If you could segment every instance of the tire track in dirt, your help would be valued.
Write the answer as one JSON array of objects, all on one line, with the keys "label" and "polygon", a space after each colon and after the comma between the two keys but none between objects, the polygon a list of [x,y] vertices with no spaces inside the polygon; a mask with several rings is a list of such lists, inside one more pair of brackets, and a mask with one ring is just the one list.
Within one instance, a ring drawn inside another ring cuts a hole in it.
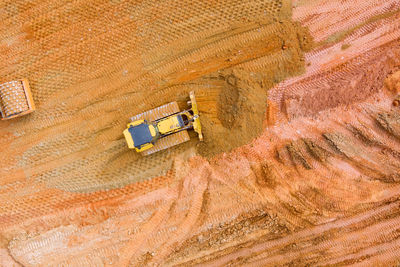
[{"label": "tire track in dirt", "polygon": [[162,248],[158,254],[156,259],[152,260],[147,264],[161,265],[169,254],[181,246],[183,242],[188,236],[201,216],[201,213],[204,209],[205,201],[204,197],[208,186],[208,181],[210,173],[209,166],[205,164],[205,166],[200,167],[204,169],[197,169],[196,174],[192,176],[191,185],[193,191],[194,191],[191,205],[185,218],[182,222],[178,229],[170,238],[165,244],[162,244]]},{"label": "tire track in dirt", "polygon": [[[125,245],[122,251],[122,256],[118,263],[122,266],[128,266],[132,258],[137,252],[137,251],[151,234],[158,228],[159,228],[161,223],[167,218],[172,205],[175,200],[171,198],[170,202],[165,205],[152,217],[152,219],[145,224],[140,231],[140,234],[136,236],[136,238],[128,241],[128,244]],[[174,193],[177,194],[177,192]]]},{"label": "tire track in dirt", "polygon": [[[360,241],[359,235],[360,236],[364,235],[373,237],[369,240],[363,240],[364,244],[365,245],[370,247],[362,253],[356,258],[355,254],[349,262],[340,258],[336,258],[333,264],[340,264],[344,265],[349,263],[356,262],[361,259],[369,257],[379,253],[383,243],[390,246],[392,241],[398,246],[398,240],[397,242],[398,235],[396,225],[399,221],[397,217],[396,219],[380,222],[378,226],[366,227],[360,231],[355,231],[354,236],[338,237],[337,239],[333,236],[329,236],[331,240],[320,243],[318,249],[319,251],[328,250],[333,254],[339,255],[343,254],[343,246],[350,251],[359,251],[361,246],[352,246],[350,245]],[[303,250],[300,252],[295,251],[285,254],[287,255],[281,255],[274,257],[268,256],[268,261],[264,256],[254,257],[254,263],[249,265],[254,265],[257,260],[258,260],[257,264],[283,263],[283,259],[292,263],[299,264],[298,260],[293,262],[293,258],[300,258],[304,256],[304,254],[312,254],[316,253],[314,249],[308,248]],[[312,257],[304,257],[303,259],[313,264],[317,263]],[[370,253],[375,249],[375,253]],[[344,243],[342,246],[341,243]]]},{"label": "tire track in dirt", "polygon": [[301,0],[298,1],[294,1],[293,15],[293,19],[297,21],[301,21],[303,25],[308,27],[311,33],[317,42],[321,41],[331,36],[333,37],[350,28],[366,21],[370,18],[374,16],[398,9],[400,6],[400,2],[397,0],[393,0],[382,2],[375,0],[370,0],[361,2],[357,2],[357,8],[354,8],[354,2],[345,0],[339,4],[328,0],[317,1],[313,3]]},{"label": "tire track in dirt", "polygon": [[[0,216],[4,247],[19,261],[30,267],[29,260],[35,255],[37,264],[93,265],[116,264],[121,256],[130,257],[131,253],[120,253],[127,244],[141,236],[140,230],[145,224],[152,234],[143,242],[131,261],[138,264],[165,260],[167,265],[218,263],[229,263],[233,265],[284,263],[297,265],[308,264],[373,264],[380,263],[391,265],[398,261],[398,203],[399,181],[395,174],[399,172],[399,111],[391,106],[392,96],[381,92],[381,88],[355,103],[350,101],[347,107],[340,102],[332,109],[321,109],[318,114],[311,112],[309,117],[294,116],[288,124],[285,118],[269,128],[256,140],[229,153],[220,155],[210,162],[211,176],[207,186],[207,202],[195,224],[180,225],[186,215],[196,217],[197,211],[190,205],[202,190],[190,190],[191,179],[187,174],[197,169],[188,167],[145,182],[110,191],[87,194],[74,194],[44,187],[33,180],[26,181],[22,175],[14,184],[9,184],[19,172],[1,181],[0,195],[3,205]],[[396,69],[396,60],[389,64],[375,61],[378,55],[394,53],[398,40],[396,29],[391,30],[387,20],[383,19],[366,26],[348,37],[356,43],[344,50],[349,57],[339,61],[326,56],[323,51],[314,51],[307,56],[312,62],[311,70],[316,61],[333,62],[331,72],[324,73],[329,64],[314,68],[343,88],[342,79],[349,80],[358,75],[344,71],[340,76],[335,73],[345,68],[341,64],[358,55],[363,42],[371,43],[371,51],[362,50],[363,56],[357,59],[366,64],[350,63],[364,70],[370,65],[378,69],[384,66],[383,74],[372,74],[371,79],[382,77]],[[178,201],[167,212],[165,218],[151,226],[152,214],[156,214],[160,204],[169,202],[171,195],[165,193],[167,189],[179,191]],[[109,90],[109,84],[101,86],[96,99],[110,95],[126,84],[124,80],[116,79],[118,85]],[[168,244],[170,236],[175,236],[181,245],[172,251],[162,249],[162,244]],[[342,10],[344,18],[361,13],[353,3]],[[321,2],[325,6],[309,9],[317,14],[322,10],[334,10],[337,3]],[[174,88],[164,84],[165,100],[177,91],[182,92],[184,88]],[[4,127],[23,134],[22,120]],[[290,93],[302,93],[316,84],[307,83]],[[257,66],[249,62],[239,67],[257,70]],[[49,248],[57,248],[55,253],[64,257],[57,259]],[[95,110],[84,110],[87,120]],[[129,100],[124,88],[119,97]],[[22,152],[30,145],[28,141],[20,150],[11,150]],[[55,121],[49,120],[41,125],[47,127]],[[374,5],[379,10],[388,2]],[[340,249],[351,244],[351,251]],[[114,133],[107,133],[104,138],[111,138]],[[280,88],[287,93],[291,86]],[[205,85],[191,84],[192,88]],[[108,77],[118,77],[115,72]],[[19,136],[21,146],[24,139]],[[262,64],[263,57],[257,59]],[[145,105],[155,100],[151,98]],[[385,251],[379,255],[378,250]]]},{"label": "tire track in dirt", "polygon": [[[393,219],[393,216],[399,208],[399,203],[395,202],[375,211],[370,211],[356,216],[352,218],[339,220],[328,224],[316,227],[297,233],[285,238],[266,242],[262,244],[257,244],[252,247],[238,250],[237,255],[230,255],[225,258],[209,264],[218,265],[232,264],[231,260],[235,258],[240,259],[232,265],[245,264],[251,266],[282,264],[320,264],[311,260],[314,255],[318,255],[316,252],[312,253],[313,250],[320,251],[337,248],[337,252],[331,256],[337,256],[349,253],[348,249],[344,250],[341,247],[347,247],[351,244],[358,244],[360,236],[368,237],[375,241],[375,236],[367,233],[367,231],[372,231],[372,233],[379,233],[384,238],[391,235],[399,229],[393,229],[393,227],[399,220],[398,216]],[[336,264],[340,263],[340,258],[335,259],[336,262],[331,263]],[[361,228],[368,222],[369,227]],[[345,232],[340,231],[341,228],[346,228]],[[357,258],[353,258],[353,262],[357,262]],[[384,221],[377,221],[376,217]],[[324,236],[329,237],[326,242]],[[398,237],[392,236],[392,240]],[[362,247],[369,244],[361,244]],[[386,220],[385,216],[390,216]],[[298,243],[303,245],[298,247]],[[301,259],[297,261],[293,259]]]},{"label": "tire track in dirt", "polygon": [[[386,183],[393,183],[397,184],[397,185],[392,188],[391,192],[392,198],[395,198],[397,193],[398,187],[398,181],[394,180],[381,179],[380,177],[371,177],[371,172],[367,172],[362,176],[370,178],[359,180],[357,177],[354,181],[354,188],[349,190],[350,180],[346,182],[346,186],[348,191],[345,195],[344,192],[337,191],[339,192],[331,191],[336,189],[337,185],[330,185],[330,186],[326,184],[328,180],[332,181],[337,174],[337,178],[345,176],[351,179],[351,171],[349,174],[348,170],[350,169],[346,168],[347,173],[338,172],[334,177],[331,172],[329,176],[323,177],[319,177],[310,173],[309,172],[305,178],[308,180],[312,177],[319,179],[325,179],[320,181],[323,182],[316,187],[324,187],[318,189],[327,189],[321,192],[325,196],[322,198],[327,198],[326,194],[331,194],[330,200],[328,197],[327,204],[331,201],[330,206],[326,206],[322,205],[321,200],[311,198],[311,195],[308,193],[305,194],[309,200],[312,199],[314,200],[310,203],[307,203],[304,210],[302,211],[299,210],[300,207],[295,199],[287,200],[292,206],[296,210],[291,210],[296,213],[305,213],[307,210],[315,208],[309,204],[315,203],[319,203],[318,207],[324,209],[332,209],[332,208],[343,211],[348,208],[345,208],[351,206],[356,202],[360,200],[360,198],[367,200],[372,196],[367,192],[372,190],[367,187],[363,188],[362,184],[373,184],[376,188],[377,184],[368,179],[377,179]],[[388,158],[385,159],[380,156],[382,155],[377,155],[371,160],[378,164],[371,164],[370,162],[366,162],[363,158],[365,156],[370,157],[371,153],[361,149],[360,145],[365,149],[365,145],[370,149],[371,141],[365,142],[365,139],[362,139],[363,141],[359,143],[352,138],[360,138],[360,134],[357,134],[353,137],[349,137],[349,141],[344,142],[351,142],[351,146],[347,145],[346,149],[350,148],[351,149],[355,149],[355,151],[361,152],[360,156],[356,156],[356,154],[350,155],[349,152],[344,151],[343,148],[339,148],[340,150],[335,152],[338,143],[332,147],[331,143],[325,141],[325,145],[319,144],[320,146],[324,147],[329,150],[330,150],[329,154],[330,156],[325,160],[328,166],[331,165],[331,169],[338,169],[335,167],[337,160],[344,161],[348,161],[339,153],[347,153],[347,157],[351,159],[348,166],[354,166],[356,169],[361,168],[361,172],[365,167],[375,166],[373,167],[376,168],[380,171],[383,171],[385,176],[391,177],[391,172],[395,174],[398,173],[398,167],[399,169],[398,163],[396,167],[390,165]],[[281,164],[285,164],[286,167],[278,164],[280,169],[282,173],[285,173],[285,168],[292,168],[293,164],[299,168],[297,172],[298,172],[297,176],[301,175],[302,172],[304,175],[307,170],[300,161],[296,164],[296,160],[291,157],[286,158]],[[379,136],[378,140],[371,139],[376,143],[381,143],[382,141],[386,143],[390,143],[389,147],[393,147],[394,150],[397,150],[399,147],[398,141],[395,139],[390,141],[385,137],[381,134],[373,134],[376,131],[380,133],[380,131],[375,124],[372,124],[373,131],[372,134],[374,136]],[[311,161],[310,164],[312,166],[312,172],[319,172],[322,170],[317,168],[315,164],[309,158],[308,161]],[[345,201],[346,204],[339,205],[335,205],[338,197],[339,195],[342,203],[347,197],[349,201]],[[221,253],[216,247],[215,249],[220,252],[215,252],[215,257],[217,258],[221,257]],[[227,253],[228,255],[231,251],[237,249],[231,247],[231,250],[228,246],[226,254]],[[347,120],[346,124],[342,123],[344,130],[346,125],[351,125],[347,118],[344,120]],[[199,262],[204,262],[207,257],[209,256],[205,256],[205,258],[198,258]],[[182,258],[177,255],[172,255],[169,257],[177,259]],[[302,157],[307,158],[306,154],[302,153],[298,153],[298,155],[302,155]],[[201,251],[207,250],[207,245],[204,246]],[[293,175],[285,174],[286,179]],[[278,187],[274,187],[275,191],[279,191],[279,185]],[[280,197],[281,201],[285,198],[282,194]],[[370,120],[369,114],[364,119]],[[397,160],[393,157],[390,161],[393,162]],[[355,121],[360,122],[360,116]],[[321,153],[314,152],[313,156]],[[314,144],[314,151],[318,147]],[[243,261],[239,259],[238,263],[243,263]],[[316,145],[320,142],[313,141]],[[322,126],[322,130],[320,127],[319,131],[324,131]],[[206,253],[211,257],[212,253]],[[320,216],[323,214],[328,215],[324,212],[318,216]],[[257,239],[264,235],[260,234]],[[189,256],[182,252],[187,258]],[[299,128],[297,125],[293,128]],[[194,240],[193,246],[196,246]],[[388,105],[387,101],[384,105]],[[192,239],[196,240],[196,236]],[[308,214],[308,219],[311,216]],[[341,180],[343,183],[343,179],[338,179]],[[352,214],[351,211],[348,215]],[[311,151],[307,152],[311,154]],[[287,164],[286,161],[290,161]],[[283,183],[280,180],[279,183]],[[270,203],[268,207],[271,207]],[[395,116],[394,114],[390,116]],[[388,185],[390,189],[391,186]],[[360,192],[356,194],[355,192]],[[318,224],[318,222],[313,222],[316,223]],[[204,233],[201,234],[204,236]],[[393,142],[395,142],[395,146]],[[333,158],[337,157],[337,159]],[[190,250],[189,248],[186,250]],[[262,153],[265,154],[265,152]],[[389,195],[386,196],[389,197]],[[393,128],[395,127],[390,127]],[[338,141],[341,142],[343,141]],[[278,163],[273,163],[276,164]],[[382,203],[383,204],[386,202]]]},{"label": "tire track in dirt", "polygon": [[[45,115],[37,112],[30,124],[35,127],[35,131],[15,130],[25,137],[17,139],[15,154],[21,154],[19,163],[15,168],[16,180],[24,179],[22,175],[17,175],[19,169],[27,165],[31,166],[30,178],[54,187],[72,191],[86,192],[103,188],[114,188],[128,183],[166,174],[172,165],[172,159],[177,153],[162,153],[146,159],[139,159],[124,152],[120,135],[125,120],[116,118],[123,118],[142,111],[148,107],[154,107],[156,103],[162,104],[159,95],[152,95],[156,83],[160,81],[167,82],[161,88],[196,78],[221,68],[228,67],[273,51],[279,52],[282,46],[270,41],[272,45],[265,47],[260,46],[266,39],[279,38],[288,31],[296,31],[296,26],[290,22],[272,23],[267,21],[261,29],[255,24],[239,25],[231,31],[225,31],[221,36],[213,37],[215,41],[206,45],[199,43],[197,49],[188,53],[184,51],[175,62],[171,56],[168,61],[164,61],[150,69],[140,72],[133,71],[127,78],[120,78],[121,73],[110,73],[110,76],[84,85],[96,90],[97,99],[89,107],[84,107],[91,95],[73,90],[58,94],[58,99],[47,106]],[[65,49],[58,49],[56,53],[68,53],[73,50],[81,51],[86,41],[69,47],[66,43]],[[282,59],[287,61],[296,59],[291,57],[300,51],[287,51],[288,57]],[[119,94],[115,96],[116,90],[139,92],[134,95]],[[188,75],[179,77],[174,74],[180,69],[186,69]],[[239,54],[232,59],[230,50],[237,45]],[[79,177],[84,168],[88,173],[84,181]],[[97,42],[104,32],[91,38],[90,42]],[[125,171],[120,168],[116,173],[111,166],[121,166],[126,166]],[[132,109],[132,101],[145,104]],[[61,136],[55,133],[66,131],[69,135]],[[139,170],[136,176],[132,174],[132,167]],[[194,73],[189,69],[202,69],[202,72]],[[99,117],[94,118],[92,114],[101,112]],[[83,73],[87,73],[84,66],[80,68]],[[47,64],[45,60],[40,60],[41,65]],[[61,54],[51,56],[62,58]],[[93,61],[91,67],[98,64]],[[122,178],[114,182],[115,177]],[[69,123],[72,119],[76,125]],[[77,96],[80,101],[74,101]],[[99,183],[98,177],[103,177]],[[48,120],[51,113],[52,120]],[[35,138],[37,143],[32,143]],[[190,61],[195,62],[188,65]]]},{"label": "tire track in dirt", "polygon": [[[400,33],[396,27],[391,28],[393,17],[399,17],[395,15],[383,21],[381,27],[369,33],[360,28],[360,32],[367,35],[358,36],[357,42],[349,41],[353,46],[347,50],[343,51],[340,50],[340,43],[324,52],[321,51],[318,56],[323,59],[318,61],[315,67],[311,67],[306,74],[286,81],[282,83],[277,87],[270,91],[269,96],[270,100],[278,104],[286,115],[282,116],[278,115],[279,121],[285,120],[285,117],[291,119],[297,116],[309,116],[329,107],[334,107],[341,104],[346,104],[346,92],[339,88],[352,88],[353,96],[347,98],[353,101],[360,101],[364,99],[380,89],[384,79],[388,73],[397,63],[398,53],[397,44],[400,37]],[[368,76],[368,87],[364,83],[366,74],[362,72],[366,69]],[[355,54],[361,50],[366,51],[360,56]],[[345,77],[352,74],[352,78],[347,81]],[[382,30],[389,25],[389,31]],[[312,60],[312,58],[306,55],[306,60]],[[328,88],[331,93],[327,94],[324,93]],[[376,38],[379,31],[381,35],[380,38]],[[346,38],[342,44],[347,42]],[[370,91],[363,89],[367,87]],[[365,44],[368,43],[368,49]],[[376,82],[372,83],[375,78]],[[369,65],[370,67],[362,67]]]},{"label": "tire track in dirt", "polygon": [[[251,240],[257,236],[258,236],[257,240],[258,239],[263,236],[266,234],[261,234],[264,233],[266,232],[264,231],[269,231],[269,227],[265,230],[260,230],[262,229],[261,226],[258,226],[251,231],[246,234],[247,238],[248,238]],[[299,208],[298,204],[296,204],[296,200],[294,199],[289,199],[291,200],[286,199],[284,201],[288,201],[296,210],[297,208],[297,215],[295,216],[299,216],[298,212],[304,213],[311,208],[312,209],[313,207],[308,206],[304,211],[300,211]],[[349,202],[343,207],[340,208],[340,210],[346,209],[346,205],[348,207],[349,205],[354,206],[356,202],[361,200],[360,199],[359,197],[357,201],[357,193],[356,195],[355,192],[352,191],[347,193],[350,195],[353,195],[354,200]],[[339,155],[337,151],[336,154],[333,149],[334,148],[330,148],[331,151],[330,153],[331,157],[337,157],[339,160],[343,158],[342,157],[340,153]],[[287,173],[284,171],[285,169],[286,168],[291,168],[292,164],[289,162],[290,163],[285,163],[286,160],[284,160],[285,165],[278,165],[280,166],[279,169],[283,170],[283,172],[283,173]],[[165,237],[161,239],[157,238],[153,239],[157,242],[162,242],[161,240],[168,240],[169,235],[168,232],[163,235],[167,234],[167,236],[163,236]],[[278,182],[278,186],[274,187],[277,192],[281,192],[281,190],[279,184],[283,182],[284,181],[276,181]],[[257,199],[259,195],[258,194],[252,195],[254,196],[249,195],[250,199],[249,201],[254,201],[256,196]],[[178,259],[182,257],[176,256],[173,254],[168,257],[172,259]],[[243,230],[249,227],[249,225],[246,226],[246,223],[244,223],[241,229],[242,229],[241,231],[245,231]],[[327,158],[327,164],[331,164],[335,162],[329,158]],[[285,175],[285,179],[293,179],[291,175],[287,174]],[[395,146],[391,145],[394,149],[398,149],[399,147],[398,140]],[[336,188],[333,186],[329,186],[325,185],[325,188],[329,189]],[[112,249],[105,255],[109,255],[111,256],[114,249]],[[341,193],[336,195],[341,198],[345,196],[343,193]],[[190,249],[192,249],[190,245],[187,244],[183,247]],[[228,248],[230,247],[228,243],[227,245],[228,245],[227,253],[230,253],[232,250]],[[369,183],[371,182],[363,181],[357,181],[357,183],[367,183],[365,182]],[[366,195],[366,196],[361,198],[362,199],[369,199],[370,196]],[[395,192],[398,191],[398,186],[391,191]],[[377,184],[374,185],[375,189],[376,190],[380,191],[379,190],[377,186],[379,185]],[[301,172],[302,170],[303,172],[308,170],[304,169],[301,169],[301,168],[297,171]],[[389,214],[393,211],[392,207],[391,209],[389,209],[387,214]],[[377,140],[380,142],[384,141],[385,142],[390,142],[385,139],[382,140]],[[238,179],[242,179],[239,177],[243,177],[241,173],[238,174]],[[247,243],[245,241],[243,244],[243,241],[239,243],[242,248],[242,245]],[[279,214],[278,217],[281,221],[284,217],[280,217],[281,214]],[[216,255],[218,257],[222,257],[221,252]],[[304,153],[299,154],[304,156],[302,157],[307,157],[305,153]],[[330,144],[328,143],[327,142],[325,146],[327,150],[329,147],[326,146]],[[215,203],[213,199],[213,197],[211,197],[211,203]],[[93,259],[89,261],[93,263],[97,261]],[[385,166],[381,166],[382,169],[387,169],[387,167]],[[284,196],[279,196],[279,197],[281,200],[282,202],[284,198],[281,198]],[[269,234],[268,236],[267,234],[267,240],[269,235],[270,239],[273,235]],[[205,248],[202,249],[203,253],[207,251],[207,249],[203,249]],[[294,165],[300,164],[300,168],[302,166],[301,161],[299,161],[301,162]],[[264,260],[265,259],[261,256],[260,255],[260,260]],[[217,248],[216,246],[215,249],[222,247],[219,244]],[[288,160],[290,161],[294,159],[289,157]],[[195,235],[194,239],[197,240],[199,239]],[[358,117],[356,121],[360,121],[360,117]],[[366,151],[365,151],[362,153],[368,154],[370,154]],[[240,228],[236,228],[236,226],[234,226],[235,228],[233,229],[237,229],[240,231]],[[200,258],[198,260],[202,261],[205,259]],[[309,165],[314,166],[311,161]],[[313,176],[309,175],[308,174],[308,179]],[[217,236],[219,235],[218,233],[220,230],[218,230],[216,234]],[[208,255],[213,255],[212,253],[208,252]],[[203,225],[206,225],[208,224],[205,221]],[[226,229],[224,225],[221,230],[225,229]],[[304,228],[304,226],[303,222],[298,225],[303,225]],[[363,226],[362,222],[361,224],[360,222],[360,227]],[[384,186],[380,188],[384,188],[387,186],[381,185]],[[274,162],[270,164],[278,164]],[[334,177],[330,177],[330,180],[334,179],[332,178]],[[207,211],[213,213],[212,210]],[[331,225],[335,225],[337,224],[331,223]],[[257,231],[262,231],[260,232],[262,233],[257,233]],[[190,258],[190,254],[186,256]],[[245,210],[251,210],[247,208],[246,208]],[[206,234],[202,234],[203,236],[206,236]],[[325,207],[327,208],[323,208],[324,209],[328,208],[329,210],[329,207]],[[292,211],[288,211],[290,212],[294,212],[293,209]],[[98,254],[99,252],[104,250],[97,250],[99,251]],[[297,256],[296,255],[295,253],[293,257]],[[385,106],[385,104],[382,104],[382,106]],[[375,130],[377,128],[373,128],[375,132]],[[345,186],[348,186],[348,182],[346,183],[347,185]],[[242,259],[241,261],[238,261],[243,263]],[[325,123],[329,125],[329,123],[326,123],[325,121]],[[354,141],[350,141],[353,143],[354,143]],[[242,201],[242,206],[243,204],[243,199]],[[332,218],[334,218],[338,215],[334,215],[336,216]],[[380,136],[382,135],[378,135],[376,136]],[[285,188],[287,188],[286,186],[285,184]],[[263,215],[261,216],[265,216],[267,215]],[[219,220],[217,219],[217,221],[221,221]],[[343,182],[342,178],[341,181]],[[237,194],[236,192],[234,195]],[[204,239],[206,237],[203,237],[203,238]],[[143,261],[143,258],[139,258],[142,259]],[[355,149],[357,149],[356,146]],[[310,161],[310,159],[307,160]],[[223,165],[222,168],[224,168]],[[233,178],[232,176],[231,180]],[[232,182],[233,181],[229,182],[232,183]],[[327,181],[323,182],[326,183],[326,182]],[[209,186],[212,187],[212,185]],[[215,193],[216,192],[212,193],[215,194]],[[387,194],[386,197],[388,197]],[[231,198],[230,198],[231,200],[233,199]],[[271,207],[271,205],[268,206]],[[232,243],[233,242],[229,243],[232,244]],[[325,145],[320,145],[323,146]],[[335,193],[333,193],[334,194],[335,196]],[[319,207],[322,208],[321,206]],[[237,207],[236,210],[237,212]],[[339,223],[339,225],[338,228],[340,225]],[[251,241],[250,244],[252,243]],[[107,254],[110,253],[111,253],[111,254]],[[151,261],[151,256],[150,259]],[[343,123],[342,125],[344,125]],[[297,128],[296,126],[295,128]],[[392,126],[391,128],[393,128]],[[343,129],[345,129],[344,127]],[[377,166],[376,164],[375,166]],[[215,168],[214,166],[213,168]],[[316,171],[318,171],[317,169]],[[289,180],[288,182],[290,182]],[[295,188],[294,190],[296,190]],[[342,199],[341,201],[343,201]],[[351,214],[350,212],[349,214]],[[269,216],[268,214],[267,216]],[[319,216],[321,216],[320,214]],[[268,223],[267,225],[269,225]],[[203,227],[205,226],[201,226]],[[284,227],[283,229],[285,229]],[[295,227],[294,229],[296,229]],[[294,240],[296,240],[295,238]],[[158,243],[160,244],[162,243]],[[216,244],[218,244],[217,242]],[[224,244],[223,242],[222,244]],[[152,247],[151,245],[150,247]],[[321,249],[323,249],[322,247]],[[144,251],[146,251],[145,249]],[[245,177],[246,179],[246,176]],[[362,190],[361,191],[362,193]],[[268,199],[267,200],[268,202]],[[265,206],[265,203],[264,204]],[[179,230],[179,227],[178,228]],[[254,234],[251,234],[252,233]],[[165,239],[166,238],[168,239]],[[160,241],[157,241],[158,240]],[[236,251],[236,248],[235,249]],[[97,253],[96,254],[97,256]],[[269,257],[268,258],[269,260]]]}]

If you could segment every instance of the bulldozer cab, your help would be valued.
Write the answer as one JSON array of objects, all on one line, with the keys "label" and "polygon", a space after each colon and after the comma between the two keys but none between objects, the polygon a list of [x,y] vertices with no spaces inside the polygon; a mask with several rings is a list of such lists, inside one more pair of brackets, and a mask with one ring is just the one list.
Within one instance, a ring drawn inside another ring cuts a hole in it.
[{"label": "bulldozer cab", "polygon": [[131,134],[134,144],[135,148],[139,148],[143,145],[149,143],[151,143],[153,139],[153,137],[150,132],[149,127],[147,124],[144,123],[137,126],[132,127],[132,126],[128,128],[130,134]]},{"label": "bulldozer cab", "polygon": [[155,128],[152,124],[146,123],[148,122],[144,120],[140,120],[135,122],[128,124],[128,128],[123,132],[126,140],[130,148],[135,148],[139,152],[151,148],[153,144],[157,137],[157,133]]}]

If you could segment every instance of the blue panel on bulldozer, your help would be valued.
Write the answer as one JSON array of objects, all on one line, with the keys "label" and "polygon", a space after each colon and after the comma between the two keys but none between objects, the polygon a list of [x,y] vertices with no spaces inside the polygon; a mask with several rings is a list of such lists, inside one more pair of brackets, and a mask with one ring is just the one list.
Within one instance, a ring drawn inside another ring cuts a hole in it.
[{"label": "blue panel on bulldozer", "polygon": [[143,123],[137,126],[129,127],[129,131],[132,137],[134,144],[135,148],[139,148],[143,145],[151,142],[153,138],[150,132],[149,127],[150,126],[145,123]]}]

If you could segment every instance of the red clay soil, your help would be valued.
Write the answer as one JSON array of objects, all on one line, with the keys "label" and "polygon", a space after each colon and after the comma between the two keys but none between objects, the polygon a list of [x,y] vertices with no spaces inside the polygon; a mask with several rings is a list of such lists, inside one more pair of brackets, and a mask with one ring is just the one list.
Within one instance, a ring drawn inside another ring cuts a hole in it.
[{"label": "red clay soil", "polygon": [[[314,266],[326,265],[395,266],[400,263],[400,109],[392,104],[398,93],[400,61],[400,1],[353,0],[349,1],[182,1],[127,2],[119,1],[5,1],[0,4],[0,82],[23,77],[29,78],[37,107],[36,113],[0,125],[0,266],[228,266]],[[189,90],[196,90],[204,120],[206,138],[217,132],[242,142],[221,152],[224,143],[199,145],[194,141],[146,159],[127,149],[121,133],[131,115],[173,100],[184,101]],[[282,31],[278,23],[297,35],[279,47],[267,45],[270,39],[279,40]],[[316,45],[310,52],[303,53],[311,43],[312,38]],[[203,156],[197,154],[206,145],[208,149]],[[287,72],[290,61],[297,67]],[[248,122],[245,118],[248,113],[254,114]],[[260,124],[254,123],[261,115]]]}]

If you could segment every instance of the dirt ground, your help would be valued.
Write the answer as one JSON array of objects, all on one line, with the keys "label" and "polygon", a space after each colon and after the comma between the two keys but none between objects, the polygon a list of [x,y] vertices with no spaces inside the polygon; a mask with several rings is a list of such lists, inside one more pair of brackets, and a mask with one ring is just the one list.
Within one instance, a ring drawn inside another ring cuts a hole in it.
[{"label": "dirt ground", "polygon": [[[338,1],[326,0],[178,1],[60,0],[0,1],[0,82],[23,78],[29,79],[37,108],[33,114],[13,120],[0,122],[0,266],[186,266],[199,265],[222,266],[312,266],[330,265],[395,266],[400,264],[400,141],[400,109],[392,103],[400,89],[400,1],[352,0]],[[191,90],[195,91],[199,106],[205,141],[200,144],[192,132],[192,141],[144,158],[127,148],[122,133],[132,115],[175,100],[183,107]]]}]

